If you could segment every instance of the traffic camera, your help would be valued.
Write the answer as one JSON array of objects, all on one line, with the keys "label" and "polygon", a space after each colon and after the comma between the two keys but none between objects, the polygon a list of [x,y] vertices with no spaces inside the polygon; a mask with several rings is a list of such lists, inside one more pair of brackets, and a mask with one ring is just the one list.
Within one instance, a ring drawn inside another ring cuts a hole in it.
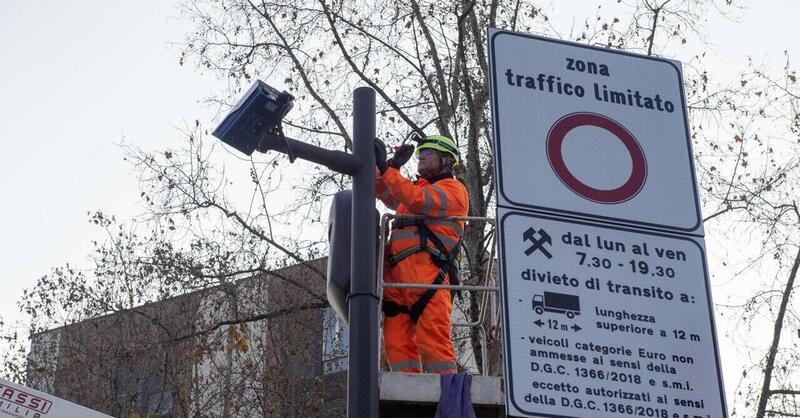
[{"label": "traffic camera", "polygon": [[282,130],[282,121],[285,115],[292,109],[294,97],[286,91],[281,92],[260,80],[256,80],[220,124],[211,134],[246,155],[250,155],[256,150],[263,152],[271,149],[285,152],[289,155],[290,160],[294,160],[294,156]]}]

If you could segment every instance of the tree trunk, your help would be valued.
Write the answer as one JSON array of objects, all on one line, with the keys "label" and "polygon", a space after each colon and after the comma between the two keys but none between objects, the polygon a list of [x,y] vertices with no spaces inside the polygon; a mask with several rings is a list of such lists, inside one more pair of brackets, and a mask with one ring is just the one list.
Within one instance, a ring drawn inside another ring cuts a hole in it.
[{"label": "tree trunk", "polygon": [[763,418],[765,415],[766,407],[771,394],[770,387],[776,356],[779,346],[783,323],[788,303],[790,299],[800,261],[800,248],[798,248],[798,252],[795,257],[794,262],[787,281],[774,327],[773,334],[773,339],[767,356],[767,360],[764,369],[764,379],[760,393],[757,411],[756,418]]}]

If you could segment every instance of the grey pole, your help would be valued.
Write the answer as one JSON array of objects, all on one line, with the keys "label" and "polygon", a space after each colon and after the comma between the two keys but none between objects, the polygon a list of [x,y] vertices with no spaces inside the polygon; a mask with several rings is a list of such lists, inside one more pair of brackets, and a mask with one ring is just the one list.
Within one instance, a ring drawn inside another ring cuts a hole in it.
[{"label": "grey pole", "polygon": [[376,112],[374,89],[367,87],[361,87],[354,90],[353,139],[354,155],[360,162],[358,169],[353,178],[352,209],[351,264],[351,293],[349,299],[349,313],[350,325],[349,348],[348,399],[347,418],[378,418],[378,355],[376,341],[378,341],[378,296],[376,292],[376,227],[374,223],[375,215],[375,169],[374,140],[376,136],[375,116]]}]

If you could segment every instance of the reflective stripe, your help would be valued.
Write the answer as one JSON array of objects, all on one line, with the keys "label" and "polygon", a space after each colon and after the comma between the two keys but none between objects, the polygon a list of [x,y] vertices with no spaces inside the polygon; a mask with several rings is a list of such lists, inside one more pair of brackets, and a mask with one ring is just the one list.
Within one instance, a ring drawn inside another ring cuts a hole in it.
[{"label": "reflective stripe", "polygon": [[405,258],[417,252],[422,251],[418,244],[417,246],[411,247],[405,250],[399,252],[395,254],[390,255],[389,258],[390,265],[393,265]]},{"label": "reflective stripe", "polygon": [[[404,229],[400,230],[393,230],[391,237],[392,240],[410,239],[419,239],[420,235],[417,229]],[[443,234],[438,233],[434,233],[442,242],[446,247],[451,248],[455,246],[458,240],[454,240],[448,236]]]},{"label": "reflective stripe", "polygon": [[393,230],[391,235],[391,239],[394,240],[405,239],[418,238],[419,234],[417,230],[405,229],[399,230]]},{"label": "reflective stripe", "polygon": [[435,258],[439,260],[443,260],[447,258],[447,256],[436,248],[437,247],[431,246],[429,246],[425,248],[428,252],[432,254]]},{"label": "reflective stripe", "polygon": [[457,243],[459,241],[453,239],[446,235],[437,233],[434,233],[442,242],[448,249],[452,249]]},{"label": "reflective stripe", "polygon": [[424,189],[422,190],[424,201],[424,205],[422,210],[423,214],[428,215],[431,210],[433,206],[433,200],[429,190],[428,189]]},{"label": "reflective stripe", "polygon": [[420,364],[419,360],[415,359],[407,359],[390,364],[391,371],[400,371],[404,369],[420,369]]},{"label": "reflective stripe", "polygon": [[450,371],[457,372],[457,366],[455,361],[440,361],[436,362],[427,363],[423,365],[424,371],[427,372],[435,373],[443,371]]},{"label": "reflective stripe", "polygon": [[414,239],[419,243],[419,232],[415,229],[397,229],[392,231],[392,235],[391,239],[393,242],[397,242],[397,240],[406,239]]},{"label": "reflective stripe", "polygon": [[429,223],[433,223],[451,228],[455,234],[459,235],[459,236],[463,234],[463,229],[461,225],[458,221],[454,221],[439,219],[432,219],[427,221]]},{"label": "reflective stripe", "polygon": [[[439,213],[435,216],[440,217],[445,217],[448,204],[447,194],[438,186],[435,185],[430,188],[435,190],[439,197],[440,201]],[[425,213],[428,214],[427,210]]]}]

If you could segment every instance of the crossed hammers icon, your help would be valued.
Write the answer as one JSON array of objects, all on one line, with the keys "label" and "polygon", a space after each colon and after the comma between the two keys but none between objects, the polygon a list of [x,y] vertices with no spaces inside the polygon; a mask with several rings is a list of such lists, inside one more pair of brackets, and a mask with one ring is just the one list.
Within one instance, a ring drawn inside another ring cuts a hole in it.
[{"label": "crossed hammers icon", "polygon": [[[533,244],[525,251],[525,255],[528,256],[537,250],[540,250],[548,259],[552,258],[552,254],[544,247],[544,243],[552,244],[551,236],[541,228],[536,231],[533,227],[529,227],[523,234],[523,241],[529,241]],[[539,238],[535,238],[538,232]]]}]

